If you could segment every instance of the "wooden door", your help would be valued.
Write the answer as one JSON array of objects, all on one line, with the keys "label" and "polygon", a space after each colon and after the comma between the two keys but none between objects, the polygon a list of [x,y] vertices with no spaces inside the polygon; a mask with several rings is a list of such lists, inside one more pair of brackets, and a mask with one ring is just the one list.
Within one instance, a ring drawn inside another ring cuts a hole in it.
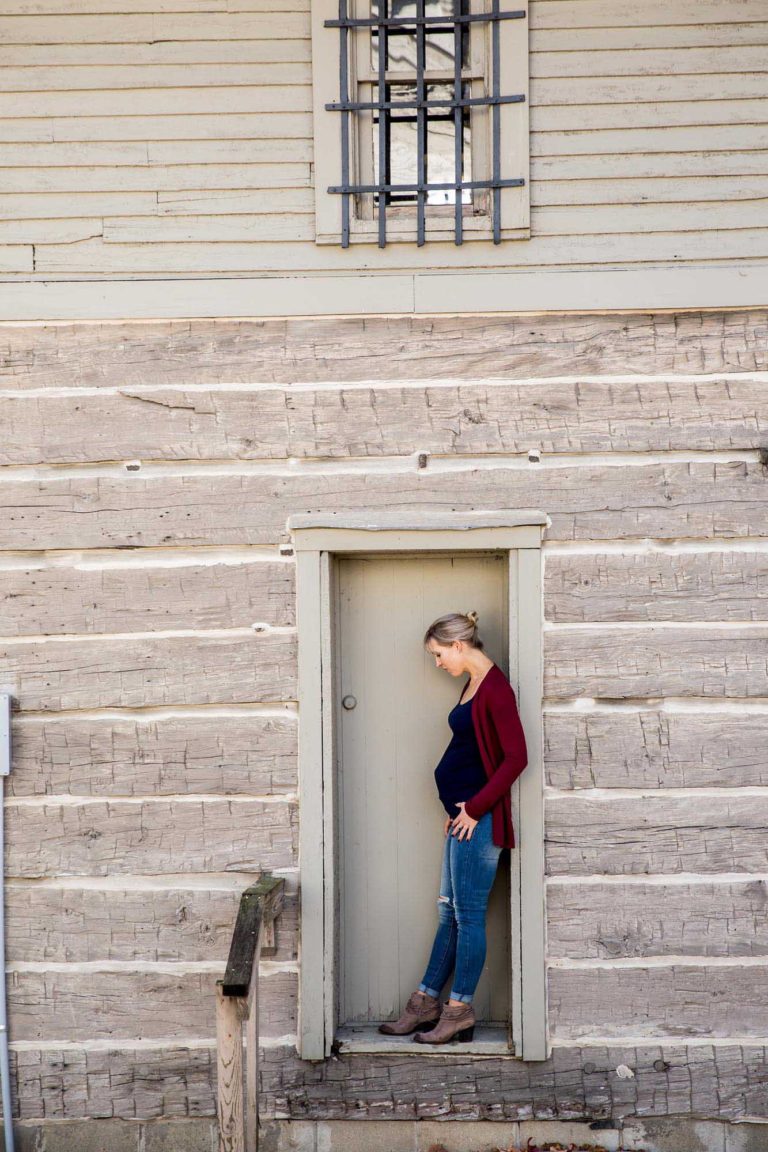
[{"label": "wooden door", "polygon": [[[423,634],[431,621],[447,612],[477,610],[486,653],[508,674],[507,554],[490,552],[473,554],[358,554],[337,559],[336,595],[338,716],[339,970],[339,1023],[373,1022],[397,1016],[423,976],[436,927],[445,812],[437,795],[433,772],[452,734],[446,716],[457,702],[466,677],[452,677],[423,648]],[[503,851],[489,906],[487,924],[488,949],[486,963],[474,1000],[478,1020],[507,1024],[509,1009],[510,935],[509,853]]]}]

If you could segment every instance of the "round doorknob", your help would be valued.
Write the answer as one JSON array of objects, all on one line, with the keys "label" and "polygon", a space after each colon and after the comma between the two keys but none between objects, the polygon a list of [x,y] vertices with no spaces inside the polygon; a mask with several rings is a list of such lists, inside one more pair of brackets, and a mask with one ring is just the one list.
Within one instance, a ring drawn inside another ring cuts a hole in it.
[{"label": "round doorknob", "polygon": [[351,710],[356,707],[357,701],[354,695],[346,695],[342,700],[342,706],[347,710]]}]

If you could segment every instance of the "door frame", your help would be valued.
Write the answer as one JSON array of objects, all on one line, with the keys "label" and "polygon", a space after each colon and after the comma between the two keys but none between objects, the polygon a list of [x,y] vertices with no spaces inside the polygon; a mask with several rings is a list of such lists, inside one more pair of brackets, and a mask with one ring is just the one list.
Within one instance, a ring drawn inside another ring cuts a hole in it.
[{"label": "door frame", "polygon": [[322,1060],[331,1054],[337,1024],[338,886],[336,829],[337,737],[335,718],[338,692],[334,646],[333,556],[337,554],[495,550],[508,553],[509,636],[509,679],[515,691],[528,749],[528,765],[512,788],[519,819],[516,848],[510,851],[511,923],[511,1042],[515,1057],[528,1061],[548,1059],[551,1053],[547,1017],[542,700],[543,691],[541,543],[548,516],[536,508],[500,512],[410,513],[311,513],[290,515],[287,525],[296,555],[296,603],[298,646],[299,879],[301,902],[297,1049],[302,1060]]}]

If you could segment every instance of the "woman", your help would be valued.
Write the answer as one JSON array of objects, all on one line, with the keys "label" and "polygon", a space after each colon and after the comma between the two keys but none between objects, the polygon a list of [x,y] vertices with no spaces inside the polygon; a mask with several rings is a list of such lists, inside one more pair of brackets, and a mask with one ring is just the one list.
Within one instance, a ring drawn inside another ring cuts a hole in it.
[{"label": "woman", "polygon": [[[423,642],[438,666],[454,677],[467,673],[470,677],[448,719],[454,735],[434,773],[439,795],[447,813],[438,906],[438,928],[423,980],[409,998],[405,1010],[397,1021],[380,1024],[379,1032],[395,1035],[415,1033],[416,1042],[441,1044],[454,1039],[462,1041],[473,1039],[475,1019],[472,1000],[486,959],[486,906],[502,849],[515,847],[511,813],[510,787],[527,765],[527,750],[513,690],[501,669],[485,654],[477,632],[478,613],[450,613],[431,623]],[[440,1011],[439,993],[453,970],[450,995]]]}]

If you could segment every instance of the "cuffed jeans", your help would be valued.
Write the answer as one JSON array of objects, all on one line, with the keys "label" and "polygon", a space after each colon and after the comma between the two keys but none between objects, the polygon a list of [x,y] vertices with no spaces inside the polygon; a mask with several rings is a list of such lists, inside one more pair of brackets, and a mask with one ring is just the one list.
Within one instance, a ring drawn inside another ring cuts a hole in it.
[{"label": "cuffed jeans", "polygon": [[486,916],[488,900],[496,873],[501,849],[492,841],[492,812],[488,811],[477,823],[470,838],[461,840],[450,832],[445,838],[438,905],[438,925],[430,958],[419,990],[437,998],[451,973],[456,968],[449,998],[471,1004],[486,959]]}]

